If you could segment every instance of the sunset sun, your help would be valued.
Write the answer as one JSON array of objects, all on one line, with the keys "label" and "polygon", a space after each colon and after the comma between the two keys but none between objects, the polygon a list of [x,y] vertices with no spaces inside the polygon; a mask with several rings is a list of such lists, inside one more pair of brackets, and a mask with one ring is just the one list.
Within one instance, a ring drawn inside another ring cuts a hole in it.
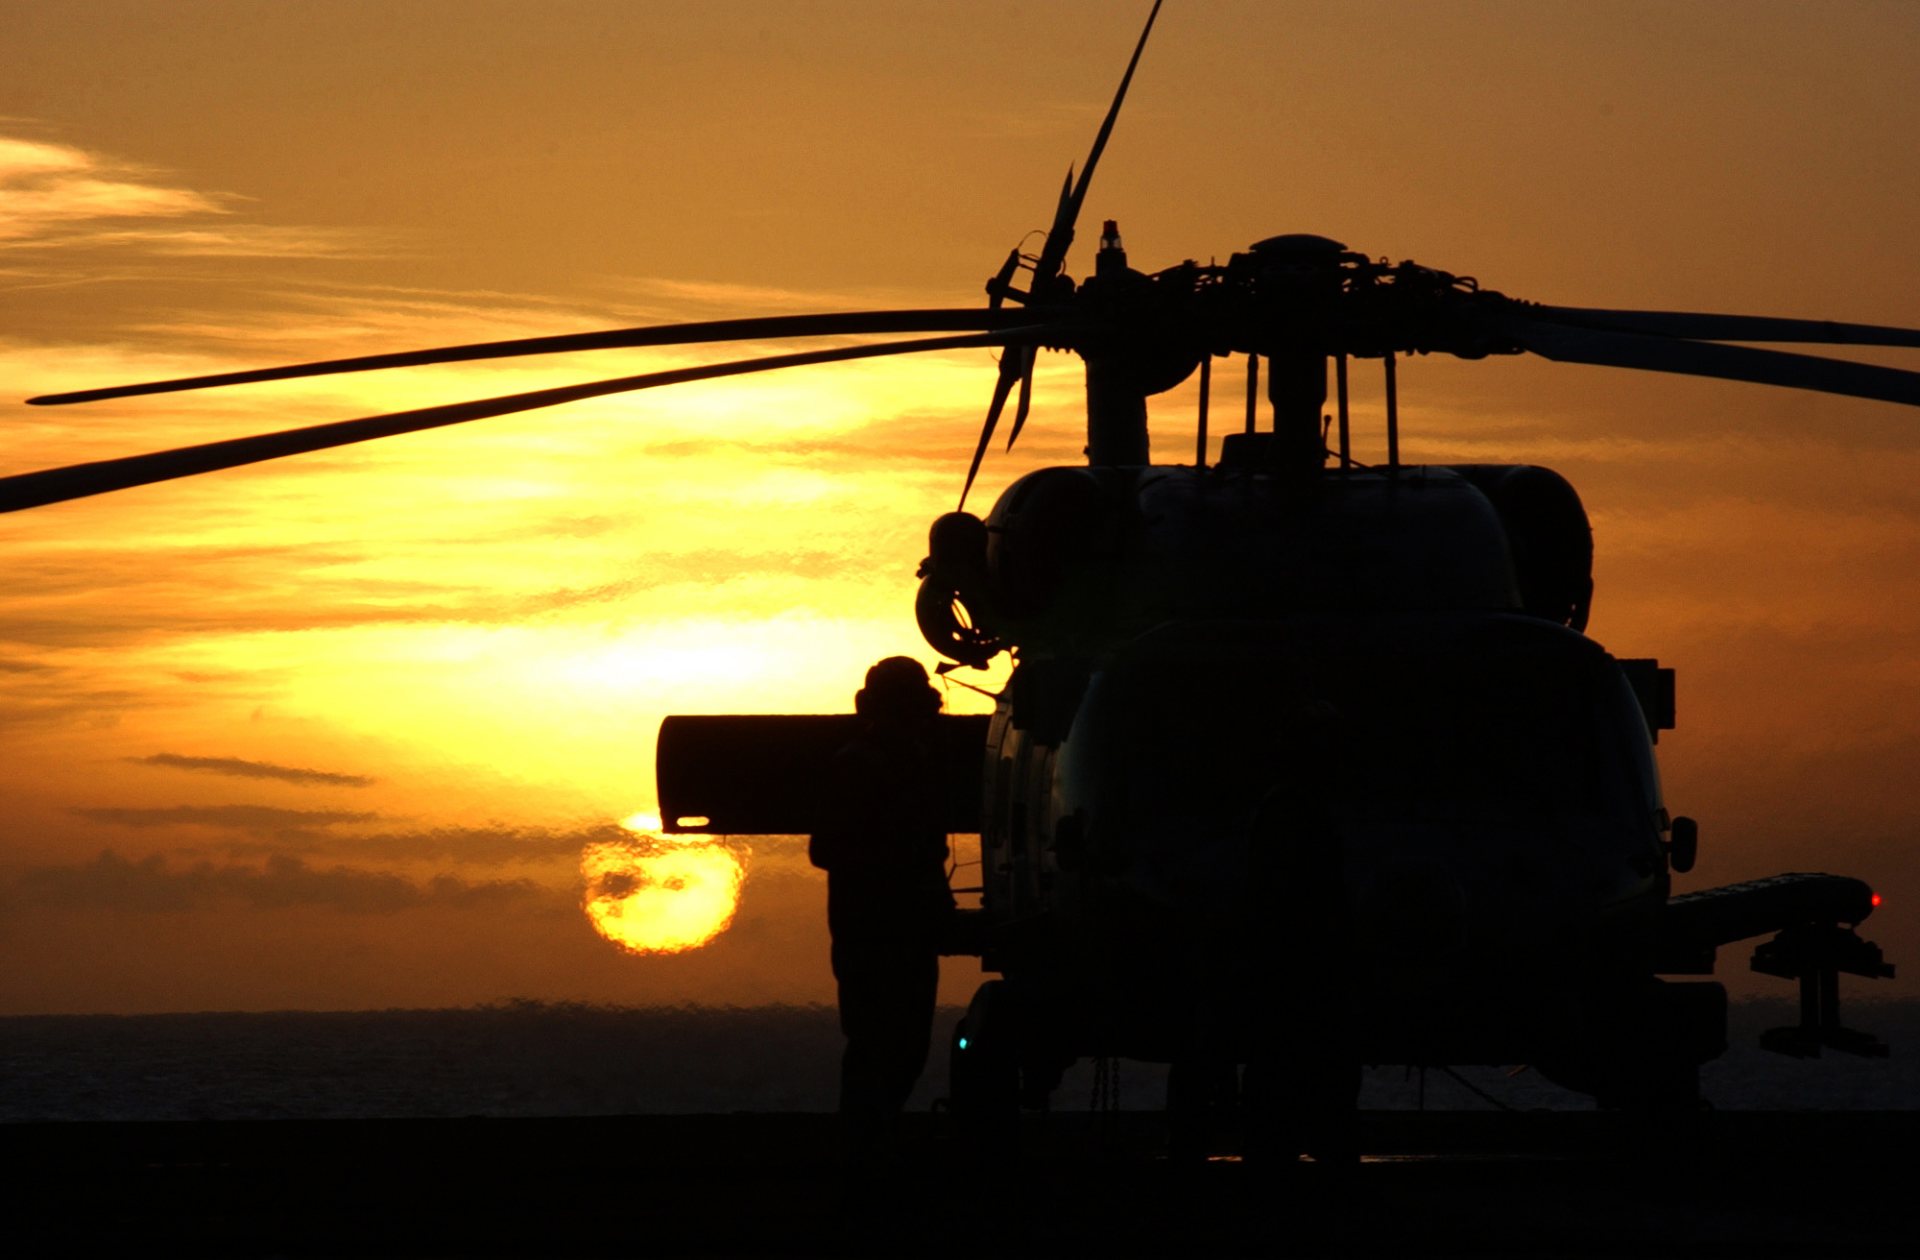
[{"label": "sunset sun", "polygon": [[738,906],[746,869],[743,851],[713,839],[686,840],[635,833],[628,837],[589,844],[581,856],[581,872],[585,885],[582,904],[590,923],[605,939],[627,952],[641,954],[684,952],[705,945],[729,926]]}]

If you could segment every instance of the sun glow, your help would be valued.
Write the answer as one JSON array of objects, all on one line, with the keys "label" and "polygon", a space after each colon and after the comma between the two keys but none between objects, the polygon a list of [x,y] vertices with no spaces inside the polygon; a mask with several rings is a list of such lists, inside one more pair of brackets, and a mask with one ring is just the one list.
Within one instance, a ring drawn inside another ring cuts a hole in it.
[{"label": "sun glow", "polygon": [[621,819],[618,825],[627,831],[643,836],[654,836],[660,832],[663,825],[659,814],[649,811],[639,811]]},{"label": "sun glow", "polygon": [[711,838],[672,838],[636,831],[635,823],[659,823],[652,815],[636,814],[621,822],[634,836],[589,844],[581,855],[581,871],[585,886],[582,905],[590,923],[606,940],[631,953],[677,953],[703,946],[731,925],[746,873],[745,849]]}]

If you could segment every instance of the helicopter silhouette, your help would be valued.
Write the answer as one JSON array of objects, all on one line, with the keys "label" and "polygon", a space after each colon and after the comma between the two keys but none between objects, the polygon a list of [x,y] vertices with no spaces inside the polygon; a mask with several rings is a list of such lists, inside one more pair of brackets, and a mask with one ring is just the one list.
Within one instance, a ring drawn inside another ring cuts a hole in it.
[{"label": "helicopter silhouette", "polygon": [[[1033,361],[1041,348],[1079,354],[1087,369],[1087,467],[1044,469],[1016,482],[983,519],[957,511],[935,522],[915,607],[931,645],[964,668],[1012,650],[1019,660],[993,720],[952,719],[954,828],[983,834],[983,906],[961,942],[1000,974],[968,1015],[956,1099],[988,1111],[1043,1088],[1063,1060],[1092,1054],[1269,1065],[1333,1080],[1349,1062],[1532,1062],[1575,1087],[1623,1104],[1683,1100],[1724,1038],[1724,991],[1658,977],[1710,973],[1719,946],[1772,934],[1759,961],[1801,982],[1807,1017],[1773,1040],[1783,1050],[1876,1048],[1838,1023],[1837,974],[1891,974],[1853,929],[1873,908],[1866,885],[1838,876],[1793,876],[1674,898],[1667,872],[1692,865],[1695,828],[1664,813],[1650,745],[1672,721],[1671,675],[1650,662],[1618,662],[1583,635],[1592,596],[1590,531],[1576,491],[1554,472],[1530,466],[1406,466],[1398,458],[1396,355],[1512,355],[1767,383],[1920,406],[1920,374],[1731,345],[1741,341],[1920,346],[1912,330],[1769,318],[1533,306],[1415,263],[1381,263],[1322,236],[1274,236],[1221,263],[1135,271],[1116,228],[1102,233],[1092,275],[1076,283],[1064,271],[1086,193],[1154,21],[1151,15],[1087,161],[1069,177],[1038,253],[1010,252],[979,307],[749,318],[462,346],[44,396],[45,405],[371,369],[587,349],[809,336],[912,334],[914,339],[755,358],[374,417],[0,479],[0,510],[17,510],[216,469],[619,392],[825,362],[971,346],[1005,348],[961,500],[1011,405],[1010,445],[1030,416]],[[825,721],[734,716],[662,728],[661,801],[669,830],[784,834],[807,830],[806,757]],[[1247,358],[1248,424],[1208,466],[1205,406],[1193,465],[1153,464],[1146,401],[1196,374],[1208,399],[1214,357]],[[1347,372],[1360,359],[1380,359],[1387,385],[1387,462],[1370,468],[1353,458]]]}]

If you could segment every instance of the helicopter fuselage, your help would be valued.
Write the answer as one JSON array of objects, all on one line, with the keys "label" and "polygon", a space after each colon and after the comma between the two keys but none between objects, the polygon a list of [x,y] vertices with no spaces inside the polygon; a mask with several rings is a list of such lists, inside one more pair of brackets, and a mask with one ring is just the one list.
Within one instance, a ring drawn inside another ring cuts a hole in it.
[{"label": "helicopter fuselage", "polygon": [[1089,671],[1064,735],[1044,730],[1053,678],[1015,687],[1040,720],[1023,724],[1019,700],[1002,704],[990,732],[982,849],[988,968],[1044,985],[1054,1012],[1083,1007],[1087,1042],[1130,1057],[1170,1059],[1197,1019],[1244,1057],[1267,1003],[1286,1000],[1287,976],[1306,966],[1337,976],[1370,1061],[1408,1062],[1534,1061],[1567,1030],[1571,1004],[1610,997],[1650,976],[1668,877],[1660,839],[1664,817],[1645,721],[1623,672],[1599,647],[1573,632],[1512,613],[1447,613],[1390,622],[1348,616],[1166,624]]},{"label": "helicopter fuselage", "polygon": [[1569,487],[1554,518],[1526,517],[1496,492],[1504,481],[1566,486],[1545,469],[1427,468],[1327,473],[1310,484],[1230,460],[1221,468],[1045,469],[1010,487],[987,520],[985,579],[966,598],[979,623],[1020,643],[1020,662],[991,725],[981,824],[986,964],[1023,989],[1040,1037],[1068,1054],[1108,1053],[1165,1060],[1196,1052],[1245,1062],[1275,1030],[1276,1008],[1306,1022],[1338,1021],[1369,1062],[1545,1061],[1566,1053],[1593,1019],[1617,1019],[1652,977],[1659,912],[1670,890],[1651,726],[1621,665],[1571,625],[1573,604],[1562,598],[1558,620],[1527,607],[1543,590],[1574,591],[1584,621],[1590,541]]}]

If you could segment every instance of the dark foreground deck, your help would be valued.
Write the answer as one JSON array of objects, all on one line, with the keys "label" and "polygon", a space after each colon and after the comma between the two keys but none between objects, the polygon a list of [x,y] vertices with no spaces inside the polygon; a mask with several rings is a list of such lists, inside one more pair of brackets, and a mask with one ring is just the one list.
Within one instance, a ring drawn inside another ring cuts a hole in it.
[{"label": "dark foreground deck", "polygon": [[1029,1130],[1020,1163],[981,1168],[949,1147],[936,1117],[913,1117],[885,1180],[850,1186],[838,1166],[834,1119],[815,1115],[644,1116],[620,1118],[0,1124],[7,1250],[13,1255],[180,1250],[193,1255],[578,1255],[791,1254],[881,1249],[897,1255],[1130,1254],[1657,1256],[1910,1256],[1920,1250],[1920,1202],[1905,1161],[1920,1134],[1920,1113],[1717,1113],[1655,1130],[1600,1113],[1390,1113],[1366,1116],[1363,1164],[1346,1172],[1303,1163],[1276,1169],[1223,1160],[1176,1166],[1161,1158],[1160,1118],[1148,1113],[1053,1115]]}]

